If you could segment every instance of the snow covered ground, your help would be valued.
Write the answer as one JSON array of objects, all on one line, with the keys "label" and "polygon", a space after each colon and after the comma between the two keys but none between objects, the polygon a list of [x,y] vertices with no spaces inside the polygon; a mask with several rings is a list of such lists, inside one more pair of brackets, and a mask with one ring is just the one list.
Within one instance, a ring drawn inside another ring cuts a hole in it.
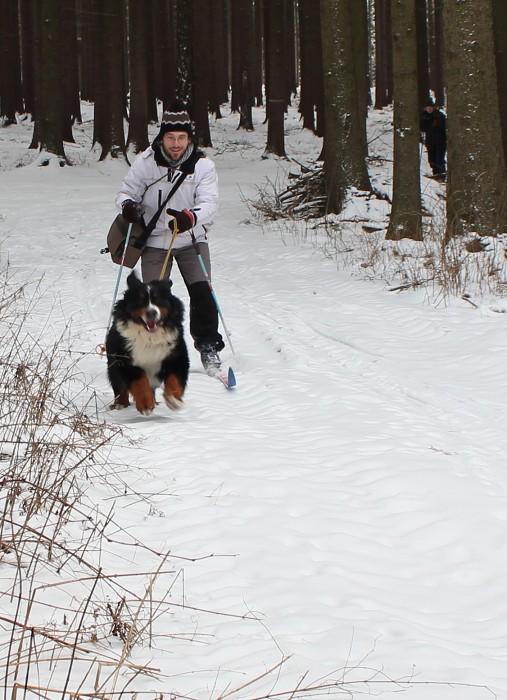
[{"label": "snow covered ground", "polygon": [[[32,133],[28,123],[0,130],[0,254],[19,280],[43,278],[42,291],[28,325],[50,341],[68,327],[85,385],[76,401],[96,407],[99,418],[125,427],[135,446],[118,439],[111,451],[111,484],[92,480],[86,486],[86,503],[94,505],[96,518],[114,518],[94,556],[108,575],[131,574],[127,588],[142,596],[150,573],[163,566],[150,594],[154,616],[151,639],[133,647],[130,662],[160,671],[134,678],[125,696],[142,698],[182,696],[198,699],[275,697],[279,694],[348,697],[370,694],[391,700],[401,692],[411,700],[482,700],[507,697],[507,426],[506,299],[498,298],[474,305],[460,298],[447,305],[429,303],[424,291],[393,293],[381,282],[354,278],[299,233],[278,223],[260,228],[245,202],[266,179],[282,179],[286,163],[262,158],[266,129],[259,109],[254,133],[237,132],[235,114],[212,124],[213,156],[219,173],[221,204],[211,238],[214,286],[234,345],[221,354],[237,375],[238,387],[230,393],[203,373],[196,352],[191,348],[191,372],[183,410],[171,413],[162,402],[148,419],[131,409],[107,412],[111,397],[104,360],[95,351],[105,332],[118,270],[100,250],[115,212],[113,200],[127,166],[121,162],[98,162],[90,147],[91,123],[76,129],[78,144],[65,146],[76,167],[40,166],[27,147]],[[300,162],[317,157],[321,142],[302,130],[293,112],[287,122],[287,154]],[[41,590],[36,599],[49,605],[39,619],[61,629],[62,586]],[[60,688],[66,665],[55,668],[48,662],[32,673],[31,682]],[[100,646],[103,655],[120,651],[122,643],[113,635]],[[173,290],[188,304],[184,287],[176,271]],[[0,562],[4,592],[12,571]],[[83,667],[76,664],[71,681],[77,685]],[[4,594],[0,607],[4,614],[13,607]],[[94,653],[94,644],[83,634],[82,644]]]}]

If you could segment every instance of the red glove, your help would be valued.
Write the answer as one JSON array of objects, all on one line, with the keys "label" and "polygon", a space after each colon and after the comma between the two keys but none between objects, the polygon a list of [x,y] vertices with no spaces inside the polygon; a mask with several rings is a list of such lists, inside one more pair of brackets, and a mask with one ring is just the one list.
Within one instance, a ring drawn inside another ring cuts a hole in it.
[{"label": "red glove", "polygon": [[[175,220],[177,225],[178,233],[187,231],[195,226],[197,219],[194,213],[187,209],[181,211],[172,209],[167,209],[167,213],[173,216]],[[174,232],[174,221],[171,221],[169,225],[170,230]]]}]

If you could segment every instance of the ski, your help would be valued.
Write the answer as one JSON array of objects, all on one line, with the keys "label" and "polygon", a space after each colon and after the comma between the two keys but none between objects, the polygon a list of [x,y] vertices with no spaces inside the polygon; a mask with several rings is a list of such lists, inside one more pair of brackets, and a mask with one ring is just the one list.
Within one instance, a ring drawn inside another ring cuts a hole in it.
[{"label": "ski", "polygon": [[236,380],[234,372],[231,366],[230,368],[229,366],[227,374],[218,373],[212,376],[216,377],[228,390],[233,389],[236,385]]}]

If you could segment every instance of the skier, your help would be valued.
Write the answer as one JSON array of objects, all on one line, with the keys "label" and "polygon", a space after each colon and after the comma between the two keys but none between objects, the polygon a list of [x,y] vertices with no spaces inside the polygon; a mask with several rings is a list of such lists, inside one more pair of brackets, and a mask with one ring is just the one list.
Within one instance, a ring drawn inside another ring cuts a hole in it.
[{"label": "skier", "polygon": [[446,138],[446,115],[438,107],[431,98],[426,104],[420,118],[420,123],[421,141],[425,144],[429,163],[435,179],[445,181],[446,167],[445,161],[447,141]]},{"label": "skier", "polygon": [[224,342],[218,330],[218,311],[207,279],[191,239],[194,234],[207,275],[211,275],[210,255],[207,237],[218,206],[218,187],[215,165],[195,144],[194,126],[186,109],[177,102],[163,115],[160,130],[153,142],[135,161],[124,179],[116,199],[116,203],[124,218],[131,223],[151,220],[179,178],[179,186],[162,212],[141,256],[142,279],[146,282],[158,279],[171,243],[176,221],[177,234],[164,278],[168,280],[174,257],[190,296],[190,331],[204,368],[210,374],[219,373],[221,363],[218,352],[224,348]]}]

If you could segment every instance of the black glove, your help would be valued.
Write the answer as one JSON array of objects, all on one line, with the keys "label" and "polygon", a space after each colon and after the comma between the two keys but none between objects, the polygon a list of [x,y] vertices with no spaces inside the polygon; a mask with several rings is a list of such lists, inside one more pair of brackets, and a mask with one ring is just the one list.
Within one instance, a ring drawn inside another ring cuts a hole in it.
[{"label": "black glove", "polygon": [[[178,232],[182,232],[187,231],[195,226],[197,219],[194,213],[187,209],[181,211],[172,209],[167,209],[167,213],[173,216],[176,221]],[[170,230],[174,232],[174,221],[171,221],[169,225]]]},{"label": "black glove", "polygon": [[125,220],[130,223],[137,223],[141,221],[142,215],[142,209],[140,205],[132,200],[126,200],[122,206],[122,215]]}]

